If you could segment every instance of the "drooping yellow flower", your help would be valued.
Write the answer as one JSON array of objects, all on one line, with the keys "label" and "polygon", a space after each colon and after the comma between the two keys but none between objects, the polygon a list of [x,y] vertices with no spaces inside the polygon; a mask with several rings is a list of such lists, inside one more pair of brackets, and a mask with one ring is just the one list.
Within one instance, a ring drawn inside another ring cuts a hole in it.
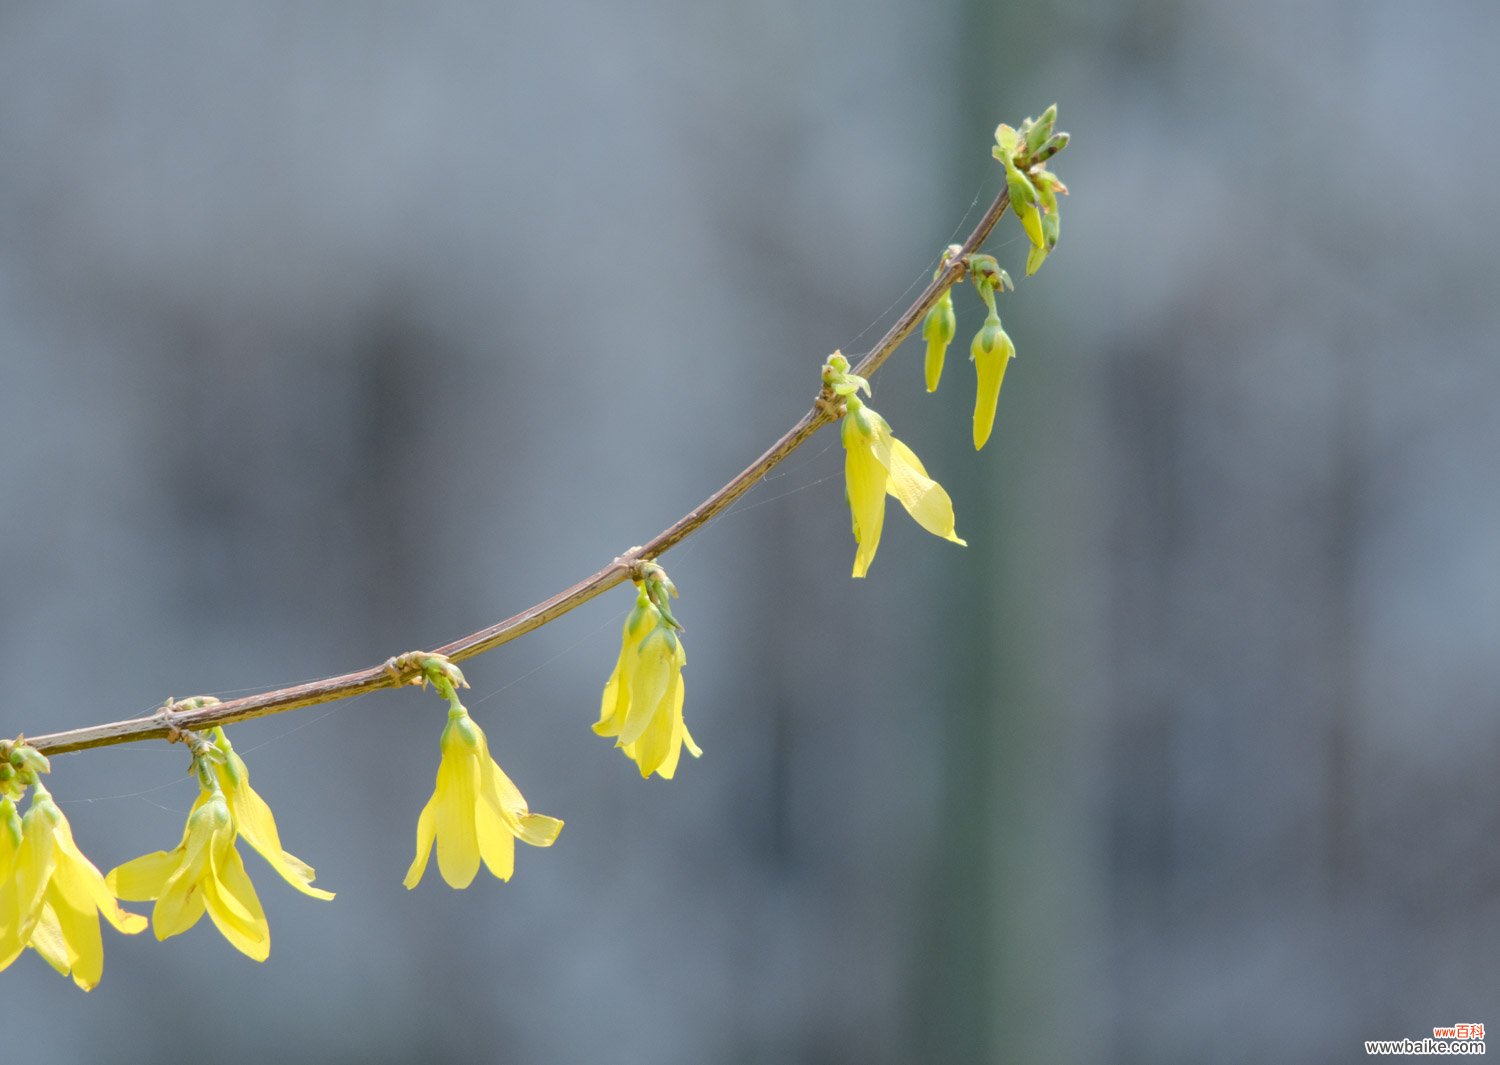
[{"label": "drooping yellow flower", "polygon": [[269,924],[235,845],[236,823],[213,770],[202,756],[197,761],[200,793],[190,812],[181,842],[170,852],[159,851],[139,857],[112,870],[106,881],[121,899],[155,902],[151,922],[158,941],[188,931],[206,912],[229,944],[256,961],[264,961],[270,953]]},{"label": "drooping yellow flower", "polygon": [[238,835],[263,856],[277,873],[297,890],[311,897],[327,900],[334,898],[334,893],[310,886],[316,872],[310,865],[283,849],[273,815],[267,803],[250,785],[249,771],[221,728],[215,727],[210,735],[223,760],[213,760],[214,772],[224,794]]},{"label": "drooping yellow flower", "polygon": [[473,881],[481,862],[500,880],[509,880],[514,868],[514,839],[539,847],[551,846],[563,826],[562,820],[530,812],[524,797],[490,755],[485,735],[457,699],[453,686],[440,676],[432,676],[433,683],[450,702],[448,721],[441,736],[441,756],[434,792],[420,814],[416,836],[416,854],[403,882],[408,889],[416,887],[425,872],[435,841],[440,874],[451,887],[464,889]]},{"label": "drooping yellow flower", "polygon": [[886,494],[895,497],[918,524],[931,533],[961,545],[967,544],[956,535],[952,501],[944,489],[929,477],[918,457],[903,443],[894,437],[886,420],[853,394],[845,395],[846,411],[840,430],[846,453],[846,492],[851,511],[854,536],[858,546],[852,574],[856,578],[864,577],[875,555],[883,528]]},{"label": "drooping yellow flower", "polygon": [[0,969],[6,968],[27,945],[33,948],[62,975],[71,975],[76,985],[87,992],[97,985],[102,975],[103,947],[98,918],[101,914],[120,932],[133,935],[147,927],[145,917],[123,910],[100,872],[79,850],[67,820],[41,783],[36,781],[30,806],[23,820],[17,818],[13,801],[8,797],[0,802]]},{"label": "drooping yellow flower", "polygon": [[604,688],[599,721],[592,727],[598,735],[617,737],[616,745],[637,764],[644,779],[655,773],[668,780],[674,776],[684,746],[695,759],[702,753],[687,729],[683,717],[685,689],[681,673],[686,663],[685,650],[674,626],[648,594],[647,581],[639,581],[637,601],[622,630],[622,648],[613,671]]}]

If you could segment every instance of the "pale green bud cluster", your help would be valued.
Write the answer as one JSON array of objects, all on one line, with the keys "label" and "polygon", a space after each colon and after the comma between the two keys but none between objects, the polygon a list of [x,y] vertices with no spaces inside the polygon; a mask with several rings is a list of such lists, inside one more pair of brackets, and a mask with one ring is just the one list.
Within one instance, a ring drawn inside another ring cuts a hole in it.
[{"label": "pale green bud cluster", "polygon": [[[1017,128],[1003,123],[997,127],[993,155],[1005,166],[1008,200],[1030,242],[1025,273],[1035,274],[1057,243],[1060,231],[1059,195],[1069,191],[1044,163],[1068,144],[1068,134],[1056,130],[1057,108],[1053,104],[1037,118],[1029,118]],[[995,305],[995,293],[1015,288],[1009,276],[990,255],[969,254],[963,263],[988,313],[970,345],[970,357],[976,369],[977,389],[973,420],[973,438],[976,449],[982,448],[991,435],[1005,370],[1016,351],[1002,324]],[[951,288],[943,292],[927,314],[922,330],[927,347],[924,370],[928,392],[936,391],[941,376],[945,354],[958,329]],[[961,249],[953,245],[945,251],[935,276],[942,276]]]},{"label": "pale green bud cluster", "polygon": [[1067,186],[1042,164],[1068,144],[1068,134],[1055,131],[1057,109],[1055,103],[1035,119],[1029,118],[1017,129],[1003,123],[997,127],[993,155],[1006,167],[1006,180],[1012,207],[1032,245],[1027,262],[1027,275],[1035,274],[1057,243],[1060,231],[1060,220],[1057,196],[1068,192]]}]

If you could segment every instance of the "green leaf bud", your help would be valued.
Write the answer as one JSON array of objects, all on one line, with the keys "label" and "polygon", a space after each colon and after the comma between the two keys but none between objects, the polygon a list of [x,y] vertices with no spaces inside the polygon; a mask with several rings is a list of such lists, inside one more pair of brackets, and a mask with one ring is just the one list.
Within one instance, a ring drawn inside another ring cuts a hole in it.
[{"label": "green leaf bud", "polygon": [[1057,106],[1055,103],[1045,110],[1039,118],[1028,122],[1024,137],[1026,149],[1028,156],[1035,154],[1053,133],[1057,117]]},{"label": "green leaf bud", "polygon": [[995,130],[996,146],[993,150],[993,154],[998,160],[1008,163],[1014,159],[1017,149],[1021,143],[1018,132],[1007,124],[1001,123]]},{"label": "green leaf bud", "polygon": [[1067,146],[1070,140],[1070,135],[1065,132],[1058,132],[1052,136],[1036,151],[1029,156],[1029,161],[1034,164],[1044,162],[1057,154]]}]

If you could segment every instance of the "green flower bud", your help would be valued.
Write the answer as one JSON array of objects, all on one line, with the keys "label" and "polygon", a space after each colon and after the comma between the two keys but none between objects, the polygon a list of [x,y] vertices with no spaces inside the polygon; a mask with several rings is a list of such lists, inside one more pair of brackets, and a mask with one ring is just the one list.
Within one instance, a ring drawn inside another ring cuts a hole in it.
[{"label": "green flower bud", "polygon": [[927,391],[931,393],[937,390],[943,367],[946,351],[956,332],[956,317],[950,287],[942,295],[926,316],[922,333],[927,345],[925,364],[925,375]]},{"label": "green flower bud", "polygon": [[977,377],[977,389],[973,420],[973,439],[976,450],[981,449],[991,435],[1003,378],[1010,359],[1014,356],[1014,346],[1001,324],[999,317],[991,313],[971,344],[971,359],[975,365]]},{"label": "green flower bud", "polygon": [[1028,208],[1034,209],[1038,202],[1037,192],[1029,179],[1018,169],[1012,166],[1007,168],[1007,183],[1012,208],[1016,210],[1019,215],[1023,209]]},{"label": "green flower bud", "polygon": [[1060,213],[1055,209],[1042,217],[1042,227],[1045,247],[1049,253],[1056,246],[1060,230]]},{"label": "green flower bud", "polygon": [[[1018,207],[1017,216],[1033,247],[1041,247],[1045,245],[1045,239],[1042,227],[1040,211],[1035,206]],[[1033,271],[1028,270],[1028,274]]]}]

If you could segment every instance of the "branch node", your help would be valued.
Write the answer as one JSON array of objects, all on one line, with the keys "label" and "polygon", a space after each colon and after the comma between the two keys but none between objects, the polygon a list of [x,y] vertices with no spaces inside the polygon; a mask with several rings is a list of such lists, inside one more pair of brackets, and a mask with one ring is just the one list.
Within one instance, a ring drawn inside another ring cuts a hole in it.
[{"label": "branch node", "polygon": [[642,581],[645,577],[647,567],[653,564],[650,560],[640,556],[644,549],[643,545],[636,545],[614,559],[611,565],[624,569],[631,580],[637,582]]},{"label": "branch node", "polygon": [[218,704],[219,700],[212,696],[196,696],[179,701],[169,696],[158,710],[154,716],[162,721],[168,731],[167,740],[169,744],[182,743],[190,749],[195,760],[213,745],[199,733],[178,723],[178,713]]},{"label": "branch node", "polygon": [[397,686],[407,686],[426,687],[435,674],[443,676],[456,688],[470,687],[458,667],[452,664],[446,656],[426,651],[411,651],[387,659],[383,664],[383,669],[395,682]]}]

